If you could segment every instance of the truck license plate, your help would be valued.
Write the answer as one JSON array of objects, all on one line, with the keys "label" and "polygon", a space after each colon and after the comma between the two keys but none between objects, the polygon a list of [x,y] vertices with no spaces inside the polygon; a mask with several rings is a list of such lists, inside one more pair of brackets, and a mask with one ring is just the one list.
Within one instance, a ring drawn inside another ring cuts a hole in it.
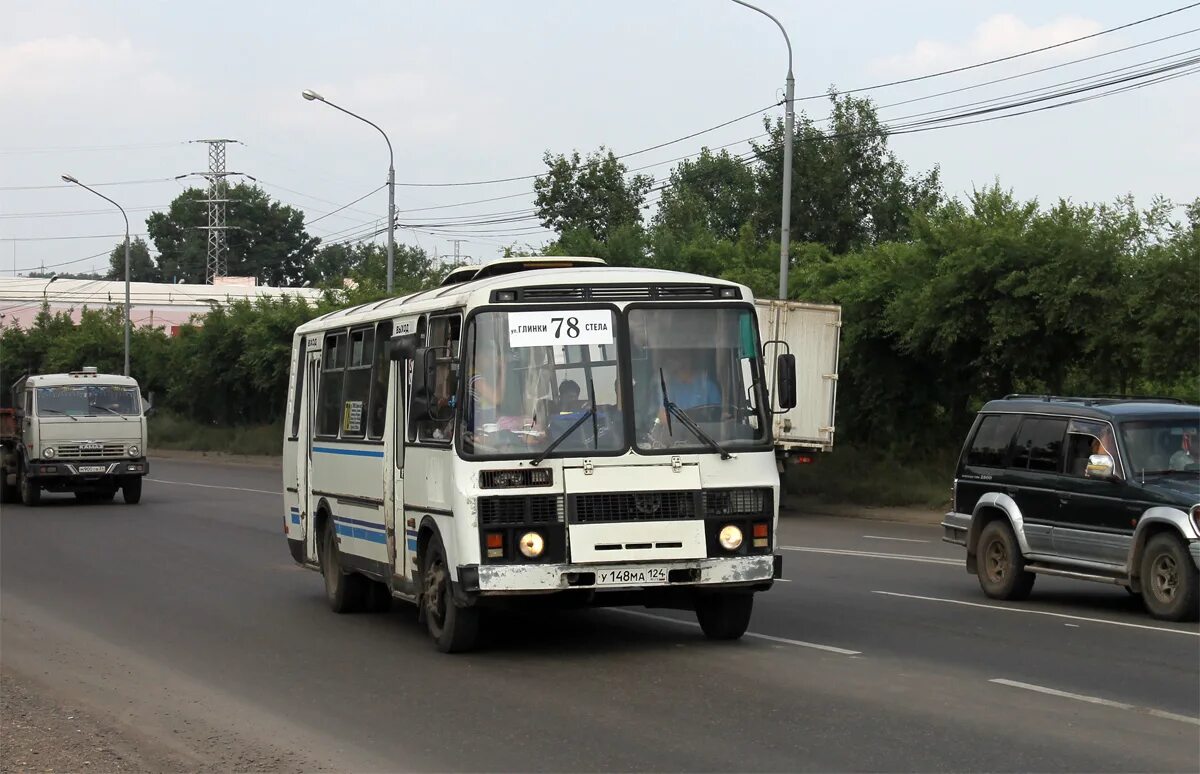
[{"label": "truck license plate", "polygon": [[668,582],[668,570],[664,567],[650,567],[646,568],[627,568],[597,571],[596,576],[596,585],[627,585],[650,584],[662,584]]},{"label": "truck license plate", "polygon": [[96,473],[104,473],[107,468],[103,465],[80,465],[78,468],[79,473],[83,474]]}]

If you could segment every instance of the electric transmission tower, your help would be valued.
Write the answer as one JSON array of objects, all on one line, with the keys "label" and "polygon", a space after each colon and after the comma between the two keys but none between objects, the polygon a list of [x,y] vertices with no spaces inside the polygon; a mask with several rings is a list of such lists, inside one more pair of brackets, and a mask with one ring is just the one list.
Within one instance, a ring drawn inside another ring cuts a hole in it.
[{"label": "electric transmission tower", "polygon": [[228,267],[226,233],[226,204],[231,200],[227,198],[226,144],[239,141],[228,139],[195,140],[208,145],[209,171],[205,176],[209,183],[208,198],[203,200],[208,206],[206,279],[207,284],[215,284],[216,278],[226,276]]}]

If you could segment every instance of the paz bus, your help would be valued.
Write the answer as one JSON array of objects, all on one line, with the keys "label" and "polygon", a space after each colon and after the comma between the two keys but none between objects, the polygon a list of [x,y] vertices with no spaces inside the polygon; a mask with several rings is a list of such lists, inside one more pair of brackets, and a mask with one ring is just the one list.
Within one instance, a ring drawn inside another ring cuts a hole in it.
[{"label": "paz bus", "polygon": [[796,408],[795,357],[784,342],[764,342],[751,291],[733,282],[671,271],[609,267],[597,258],[514,258],[455,270],[438,288],[333,312],[302,325],[294,335],[284,450],[285,534],[293,560],[322,574],[329,605],[338,613],[389,609],[394,598],[413,603],[440,651],[468,651],[479,637],[481,608],[520,596],[551,596],[582,605],[639,605],[693,610],[704,633],[712,639],[739,639],[748,628],[755,593],[768,590],[782,571],[776,545],[779,481],[771,415]]}]

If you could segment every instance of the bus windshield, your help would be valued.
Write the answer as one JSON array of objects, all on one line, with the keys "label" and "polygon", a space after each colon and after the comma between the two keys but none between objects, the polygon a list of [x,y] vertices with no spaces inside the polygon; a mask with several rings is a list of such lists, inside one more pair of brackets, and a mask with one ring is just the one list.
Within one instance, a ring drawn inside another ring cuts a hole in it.
[{"label": "bus windshield", "polygon": [[631,356],[635,440],[638,451],[671,450],[708,451],[718,447],[729,449],[766,443],[765,393],[761,359],[753,311],[747,308],[721,308],[633,307],[627,311]]},{"label": "bus windshield", "polygon": [[114,415],[132,416],[140,413],[140,399],[136,388],[110,385],[66,385],[37,388],[37,412],[39,416],[69,415],[76,416],[91,416]]},{"label": "bus windshield", "polygon": [[627,446],[620,408],[620,371],[614,311],[602,308],[535,311],[485,311],[473,317],[466,339],[467,382],[464,386],[461,441],[464,454],[475,456],[537,456],[555,444],[554,455],[621,451]]}]

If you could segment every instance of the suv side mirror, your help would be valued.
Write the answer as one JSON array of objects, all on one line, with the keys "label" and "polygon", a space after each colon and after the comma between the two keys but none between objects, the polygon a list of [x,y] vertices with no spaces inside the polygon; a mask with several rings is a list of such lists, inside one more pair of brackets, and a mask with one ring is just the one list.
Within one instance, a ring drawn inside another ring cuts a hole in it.
[{"label": "suv side mirror", "polygon": [[777,404],[782,409],[790,409],[795,407],[797,402],[796,389],[796,362],[795,355],[790,353],[778,355],[776,373],[777,395]]},{"label": "suv side mirror", "polygon": [[1085,477],[1095,479],[1108,480],[1114,478],[1114,460],[1110,455],[1104,454],[1093,454],[1088,458],[1088,462],[1085,470]]},{"label": "suv side mirror", "polygon": [[151,417],[156,411],[154,404],[154,393],[150,392],[146,397],[143,412],[144,417]]}]

